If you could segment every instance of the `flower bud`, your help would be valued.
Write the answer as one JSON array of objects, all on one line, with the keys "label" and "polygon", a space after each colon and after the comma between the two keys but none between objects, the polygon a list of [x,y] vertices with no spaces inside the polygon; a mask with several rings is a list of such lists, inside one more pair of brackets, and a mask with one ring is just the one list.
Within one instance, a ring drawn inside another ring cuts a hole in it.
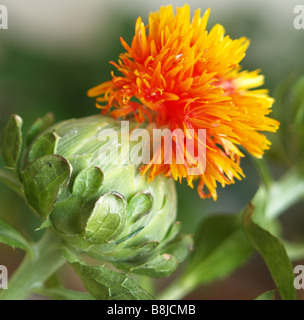
[{"label": "flower bud", "polygon": [[[137,122],[131,121],[126,131],[121,127],[121,123],[109,117],[98,115],[79,119],[73,119],[56,124],[29,141],[29,145],[22,160],[22,168],[21,173],[25,196],[29,205],[43,221],[42,227],[50,227],[70,245],[78,250],[98,259],[109,261],[120,268],[142,274],[158,277],[168,276],[187,255],[192,245],[191,237],[179,235],[180,225],[176,220],[176,192],[173,180],[159,175],[152,181],[148,181],[148,176],[140,174],[139,168],[141,164],[133,160],[139,155],[133,149],[135,142],[126,143],[132,129],[139,126]],[[33,137],[33,128],[28,135]]]}]

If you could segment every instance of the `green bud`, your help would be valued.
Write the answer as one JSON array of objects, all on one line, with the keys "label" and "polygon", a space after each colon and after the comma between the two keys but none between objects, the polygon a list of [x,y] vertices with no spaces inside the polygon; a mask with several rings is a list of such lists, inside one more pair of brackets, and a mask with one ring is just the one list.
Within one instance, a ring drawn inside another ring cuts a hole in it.
[{"label": "green bud", "polygon": [[[111,262],[119,268],[126,270],[157,277],[163,277],[172,273],[188,254],[192,246],[191,237],[179,235],[180,225],[176,220],[176,194],[174,180],[157,175],[151,182],[146,175],[142,176],[139,169],[140,165],[133,161],[138,155],[138,149],[133,149],[136,143],[130,141],[128,149],[123,143],[133,129],[138,127],[138,123],[130,121],[128,132],[122,131],[120,122],[108,117],[97,115],[79,119],[73,119],[56,124],[42,132],[32,128],[26,141],[30,142],[21,163],[21,176],[27,202],[43,222],[42,227],[50,227],[72,247],[95,258]],[[48,118],[43,118],[39,123],[39,128],[43,128]],[[112,134],[116,139],[108,139]]]}]

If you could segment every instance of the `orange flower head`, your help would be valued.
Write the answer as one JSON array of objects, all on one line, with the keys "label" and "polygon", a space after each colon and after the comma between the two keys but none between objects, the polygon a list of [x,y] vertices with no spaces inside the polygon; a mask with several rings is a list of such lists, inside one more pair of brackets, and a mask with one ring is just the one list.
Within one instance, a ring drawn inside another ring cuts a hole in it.
[{"label": "orange flower head", "polygon": [[[97,98],[97,107],[101,108],[103,113],[109,113],[116,118],[132,114],[138,122],[149,121],[155,123],[159,128],[182,129],[185,133],[188,128],[195,132],[194,137],[197,152],[199,144],[205,143],[205,171],[199,175],[189,175],[187,170],[192,164],[187,160],[181,165],[178,161],[155,163],[152,157],[150,163],[142,167],[142,173],[149,172],[150,179],[159,174],[171,176],[176,180],[187,179],[189,185],[193,188],[193,180],[199,178],[198,191],[202,198],[210,197],[217,198],[217,182],[223,186],[234,183],[235,178],[241,179],[244,175],[240,166],[240,158],[245,155],[240,151],[240,146],[254,156],[261,158],[265,150],[269,149],[270,143],[262,132],[267,131],[275,132],[280,124],[267,116],[271,111],[273,100],[267,94],[267,90],[251,90],[264,84],[264,78],[258,71],[241,71],[239,64],[244,57],[250,41],[243,37],[232,41],[221,25],[216,25],[208,32],[206,28],[210,9],[201,17],[200,10],[196,11],[191,22],[189,5],[177,9],[175,16],[172,6],[162,7],[159,12],[151,13],[149,17],[149,23],[146,27],[139,16],[136,23],[135,32],[131,47],[122,39],[120,40],[126,52],[121,54],[118,63],[111,62],[122,75],[116,76],[112,72],[112,79],[88,91],[88,96]],[[172,145],[173,160],[177,157],[176,150],[185,150],[184,139],[175,139]],[[202,142],[196,133],[200,129],[206,129],[206,139]]]}]

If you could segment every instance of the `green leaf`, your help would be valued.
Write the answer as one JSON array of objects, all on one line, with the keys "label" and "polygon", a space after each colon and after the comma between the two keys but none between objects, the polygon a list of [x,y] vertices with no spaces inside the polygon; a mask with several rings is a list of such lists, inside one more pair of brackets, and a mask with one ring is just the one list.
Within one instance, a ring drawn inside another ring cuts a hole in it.
[{"label": "green leaf", "polygon": [[[128,261],[134,259],[134,260],[139,258],[140,261],[142,261],[148,256],[150,256],[157,253],[158,251],[157,249],[160,243],[159,241],[149,241],[143,243],[143,241],[140,245],[136,246],[132,246],[130,247],[126,245],[125,245],[120,249],[116,249],[109,255],[108,253],[108,255],[114,262],[113,257],[115,257],[115,266],[116,266],[121,269],[129,269],[134,266],[132,263],[132,266],[126,262],[121,262],[117,263],[116,261]],[[94,255],[94,256],[98,261],[98,256]],[[97,250],[97,246],[95,246],[95,247]]]},{"label": "green leaf", "polygon": [[80,197],[86,199],[92,197],[92,195],[96,194],[103,182],[104,175],[100,168],[96,167],[92,167],[83,170],[78,174],[74,182],[73,187],[73,194],[78,197]]},{"label": "green leaf", "polygon": [[163,249],[162,248],[161,253],[166,254],[168,254],[174,256],[176,260],[180,263],[184,261],[187,257],[189,253],[193,251],[193,241],[192,236],[188,235],[180,235],[180,236],[170,243]]},{"label": "green leaf", "polygon": [[98,167],[92,167],[82,170],[77,176],[73,185],[72,195],[70,195],[66,198],[60,201],[60,200],[55,204],[54,209],[50,217],[52,224],[56,230],[64,234],[74,235],[81,234],[84,230],[87,224],[89,218],[94,208],[96,194],[102,185],[103,179],[103,173]]},{"label": "green leaf", "polygon": [[73,263],[72,266],[76,272],[81,278],[85,286],[91,295],[98,300],[153,300],[152,296],[151,296],[140,287],[136,283],[136,282],[125,274],[115,272],[109,270],[102,266],[89,266],[82,262],[80,263]]},{"label": "green leaf", "polygon": [[59,286],[61,287],[48,288],[40,287],[42,288],[35,289],[35,292],[41,295],[46,296],[47,296],[56,300],[76,300],[80,301],[84,300],[95,300],[91,295],[85,292],[81,292],[67,289],[63,287]]},{"label": "green leaf", "polygon": [[66,158],[72,166],[73,167],[73,171],[71,180],[74,181],[74,178],[83,170],[89,167],[90,167],[90,160],[92,157],[92,155],[90,154],[82,154],[80,155],[71,155],[66,157]]},{"label": "green leaf", "polygon": [[42,157],[46,155],[50,155],[56,153],[56,146],[59,138],[56,134],[55,132],[48,132],[41,136],[36,140],[35,141],[31,147],[28,155],[28,159],[29,163],[30,163],[36,159]]},{"label": "green leaf", "polygon": [[80,234],[85,230],[86,222],[93,208],[93,206],[84,202],[79,198],[75,196],[71,195],[71,196],[61,201],[56,202],[53,210],[49,218],[53,227],[59,232],[63,234],[71,235],[75,235]]},{"label": "green leaf", "polygon": [[48,219],[47,219],[39,226],[41,227],[39,227],[34,231],[37,231],[42,230],[47,228],[52,227],[51,221]]},{"label": "green leaf", "polygon": [[275,300],[275,298],[276,290],[270,290],[272,291],[268,291],[264,293],[255,299],[256,300]]},{"label": "green leaf", "polygon": [[176,258],[173,256],[169,254],[160,254],[153,259],[144,264],[130,269],[131,272],[152,277],[158,278],[162,278],[166,277],[170,275],[176,270],[178,266],[178,262]]},{"label": "green leaf", "polygon": [[153,206],[153,197],[150,193],[144,192],[139,192],[141,193],[137,193],[134,197],[132,197],[128,204],[128,216],[132,216],[132,221],[135,222],[151,211]]},{"label": "green leaf", "polygon": [[29,146],[36,137],[51,126],[54,122],[54,116],[52,113],[48,113],[42,118],[38,118],[33,124],[29,130],[27,134],[26,145]]},{"label": "green leaf", "polygon": [[182,235],[163,249],[160,252],[155,258],[141,265],[131,268],[130,271],[138,274],[147,275],[151,277],[162,278],[166,277],[172,274],[176,270],[178,266],[189,254],[192,249],[193,245],[193,241],[191,237],[186,235]]},{"label": "green leaf", "polygon": [[2,219],[0,217],[0,242],[1,242],[10,246],[19,248],[24,250],[32,254],[33,252],[32,248],[28,241],[17,231],[10,225]]},{"label": "green leaf", "polygon": [[126,274],[119,273],[109,270],[103,266],[90,266],[80,259],[80,257],[73,251],[68,248],[64,248],[64,254],[69,263],[71,264],[75,271],[80,277],[89,293],[97,300],[153,300],[153,297],[136,284],[136,282]]},{"label": "green leaf", "polygon": [[7,125],[4,130],[2,138],[2,150],[4,162],[8,167],[16,169],[20,155],[22,144],[22,134],[21,129],[23,121],[18,115],[12,115]]},{"label": "green leaf", "polygon": [[91,215],[87,223],[85,233],[85,237],[92,243],[104,243],[112,240],[119,235],[124,227],[125,222],[126,218],[127,208],[127,202],[123,196],[115,192],[108,192],[99,198],[95,205]]},{"label": "green leaf", "polygon": [[285,249],[281,242],[271,234],[252,221],[252,217],[254,210],[253,206],[249,205],[244,212],[244,228],[247,236],[256,250],[260,253],[267,265],[275,283],[277,286],[283,300],[297,300],[296,291],[293,284],[294,279],[294,275],[292,266]]},{"label": "green leaf", "polygon": [[72,168],[67,160],[58,155],[48,155],[37,159],[29,165],[26,168],[22,174],[22,178],[24,186],[24,190],[28,204],[34,209],[43,220],[46,220],[53,209],[54,205],[63,189],[67,186],[72,172]]},{"label": "green leaf", "polygon": [[164,241],[166,244],[171,241],[175,239],[178,234],[180,233],[181,229],[181,223],[180,221],[176,221],[170,228],[164,240]]},{"label": "green leaf", "polygon": [[252,248],[245,235],[241,227],[241,222],[238,215],[230,215],[227,214],[223,215],[211,216],[204,220],[196,232],[194,246],[194,251],[185,275],[186,278],[190,279],[193,284],[193,288],[207,282],[224,277],[230,274],[247,260],[252,252]]},{"label": "green leaf", "polygon": [[66,198],[71,192],[72,194],[72,188],[75,180],[77,176],[81,171],[90,167],[91,167],[90,162],[90,160],[92,156],[91,154],[83,154],[81,155],[72,155],[65,157],[71,165],[73,167],[73,171],[71,176],[69,185],[67,189],[65,191],[62,196],[62,198]]}]

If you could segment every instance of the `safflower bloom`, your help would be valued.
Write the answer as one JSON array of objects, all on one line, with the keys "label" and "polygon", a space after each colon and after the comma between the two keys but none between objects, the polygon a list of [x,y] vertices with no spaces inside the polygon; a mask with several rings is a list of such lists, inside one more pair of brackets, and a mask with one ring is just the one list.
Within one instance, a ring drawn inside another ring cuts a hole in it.
[{"label": "safflower bloom", "polygon": [[[172,6],[162,7],[159,12],[151,13],[149,17],[149,23],[146,27],[140,17],[137,19],[134,38],[130,47],[123,39],[120,40],[126,51],[121,54],[118,63],[111,62],[122,75],[116,77],[112,71],[112,80],[104,83],[88,91],[89,97],[97,97],[97,107],[103,109],[102,114],[109,113],[115,118],[133,115],[138,122],[146,121],[155,122],[158,128],[168,128],[172,131],[177,128],[184,130],[193,129],[196,133],[200,129],[206,129],[206,166],[203,174],[196,176],[187,174],[187,168],[193,165],[187,159],[182,165],[175,162],[171,164],[155,164],[152,157],[150,163],[142,167],[142,173],[149,172],[150,180],[160,173],[180,181],[185,177],[189,185],[193,188],[193,180],[199,178],[198,193],[202,198],[211,197],[217,199],[217,182],[224,186],[234,183],[235,178],[240,179],[245,176],[240,166],[240,158],[244,156],[240,149],[242,147],[255,157],[261,158],[265,150],[269,149],[270,143],[262,131],[276,132],[280,123],[266,116],[271,112],[273,101],[267,94],[267,90],[255,89],[264,83],[264,77],[257,71],[242,71],[239,64],[244,57],[250,41],[244,37],[234,40],[225,34],[225,29],[220,25],[216,25],[208,32],[206,28],[210,9],[201,17],[200,10],[196,11],[191,23],[189,5],[177,9],[175,16]],[[185,150],[184,141],[176,139],[172,145],[173,160],[176,156],[176,149]],[[196,150],[201,142],[195,134]]]}]

